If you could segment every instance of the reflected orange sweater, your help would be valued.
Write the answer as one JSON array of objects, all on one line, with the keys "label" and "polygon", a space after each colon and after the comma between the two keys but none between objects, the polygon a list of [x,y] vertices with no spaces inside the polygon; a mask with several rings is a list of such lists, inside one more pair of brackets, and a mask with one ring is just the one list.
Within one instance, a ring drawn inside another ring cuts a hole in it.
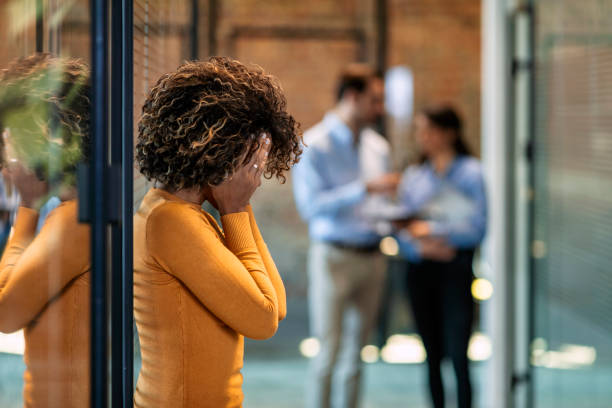
[{"label": "reflected orange sweater", "polygon": [[279,322],[286,315],[286,301],[283,283],[259,231],[251,209],[246,212],[230,214],[221,217],[223,232],[214,219],[197,205],[182,200],[160,189],[152,189],[146,195],[135,217],[134,230],[134,311],[141,345],[142,363],[135,396],[135,407],[241,407],[243,398],[241,369],[243,364],[244,336],[259,339],[269,338],[275,333]]},{"label": "reflected orange sweater", "polygon": [[90,226],[77,223],[77,201],[70,201],[62,204],[51,212],[39,234],[35,236],[38,212],[24,207],[19,208],[12,233],[0,262],[0,332],[11,332],[24,328],[26,371],[24,377],[24,407],[85,407],[89,405],[90,283]]}]

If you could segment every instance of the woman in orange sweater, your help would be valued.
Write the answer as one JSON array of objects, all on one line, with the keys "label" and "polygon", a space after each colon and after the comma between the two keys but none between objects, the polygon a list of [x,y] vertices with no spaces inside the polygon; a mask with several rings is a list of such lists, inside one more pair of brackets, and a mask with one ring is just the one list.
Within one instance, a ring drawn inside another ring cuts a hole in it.
[{"label": "woman in orange sweater", "polygon": [[[135,407],[241,407],[243,398],[241,369],[243,362],[244,336],[256,339],[265,339],[273,336],[286,313],[285,291],[282,281],[258,228],[249,203],[251,196],[261,183],[261,175],[282,177],[301,154],[301,138],[298,125],[286,111],[286,101],[276,80],[259,69],[246,66],[237,61],[215,57],[206,62],[186,63],[175,72],[162,76],[147,98],[140,121],[136,157],[141,173],[158,185],[147,193],[135,217],[134,311],[141,345],[142,363],[135,396]],[[222,228],[201,206],[207,200],[220,212]]]},{"label": "woman in orange sweater", "polygon": [[[25,346],[24,407],[85,407],[89,406],[90,282],[90,234],[88,226],[77,223],[77,205],[74,185],[76,162],[81,159],[89,130],[89,69],[78,60],[58,59],[46,54],[37,54],[14,62],[0,77],[0,127],[10,129],[3,137],[3,172],[21,194],[21,202],[11,234],[0,262],[0,331],[6,333],[24,329]],[[43,219],[39,220],[40,205],[50,196],[58,197],[62,202]],[[40,221],[42,228],[36,231]]]}]

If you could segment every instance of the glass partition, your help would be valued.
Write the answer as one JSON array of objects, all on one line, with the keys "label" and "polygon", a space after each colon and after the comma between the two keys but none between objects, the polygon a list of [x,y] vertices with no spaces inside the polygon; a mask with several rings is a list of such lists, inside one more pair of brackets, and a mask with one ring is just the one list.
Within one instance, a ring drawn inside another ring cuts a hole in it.
[{"label": "glass partition", "polygon": [[612,146],[611,142],[612,76],[612,15],[609,3],[594,0],[582,2],[535,0],[535,136],[533,238],[531,249],[533,258],[534,330],[531,346],[531,360],[534,376],[534,407],[608,407],[612,397],[612,319],[610,315],[612,308],[612,256],[609,249],[612,244]]},{"label": "glass partition", "polygon": [[78,167],[89,160],[91,149],[90,9],[88,1],[32,1],[2,1],[0,12],[2,16],[0,58],[0,123],[1,131],[0,223],[2,252],[0,270],[0,406],[8,408],[24,406],[24,402],[34,406],[88,406],[90,399],[90,295],[91,289],[90,226],[79,221],[79,188],[88,186],[87,180],[77,188]]}]

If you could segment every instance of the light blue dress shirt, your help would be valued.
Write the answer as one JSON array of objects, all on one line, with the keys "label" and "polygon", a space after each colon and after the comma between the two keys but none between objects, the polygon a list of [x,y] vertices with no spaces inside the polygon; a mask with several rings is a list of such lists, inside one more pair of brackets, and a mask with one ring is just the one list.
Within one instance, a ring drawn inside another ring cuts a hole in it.
[{"label": "light blue dress shirt", "polygon": [[[404,173],[398,191],[398,199],[406,214],[423,218],[429,222],[433,235],[445,238],[450,245],[458,249],[469,249],[476,248],[482,241],[486,232],[487,204],[485,188],[481,165],[475,158],[467,156],[457,156],[444,174],[437,174],[429,162],[409,167]],[[420,253],[417,241],[412,238],[405,230],[397,234],[400,249],[400,255],[409,260],[415,262],[420,261]]]},{"label": "light blue dress shirt", "polygon": [[309,225],[309,234],[311,239],[326,242],[339,242],[347,245],[364,246],[377,244],[380,238],[375,227],[375,222],[364,215],[364,208],[373,197],[367,194],[366,182],[389,172],[389,145],[383,137],[371,129],[365,129],[360,133],[359,142],[355,144],[352,131],[334,113],[328,113],[323,120],[304,134],[305,148],[299,163],[295,165],[292,171],[292,178],[294,193],[298,210],[301,216]]},{"label": "light blue dress shirt", "polygon": [[1,251],[9,237],[11,228],[13,224],[17,210],[20,204],[21,198],[18,192],[15,188],[7,189],[6,182],[3,175],[0,173],[0,210],[9,213],[9,218],[5,221],[0,221],[0,251]]}]

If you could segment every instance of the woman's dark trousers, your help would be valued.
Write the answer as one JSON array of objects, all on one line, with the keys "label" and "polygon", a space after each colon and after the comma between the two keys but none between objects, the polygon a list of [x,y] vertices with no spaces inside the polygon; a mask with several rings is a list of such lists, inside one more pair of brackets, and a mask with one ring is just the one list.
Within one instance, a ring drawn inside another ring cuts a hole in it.
[{"label": "woman's dark trousers", "polygon": [[433,407],[444,408],[444,391],[441,373],[441,362],[444,357],[449,357],[453,365],[457,383],[458,408],[470,408],[472,397],[467,350],[471,333],[474,312],[471,291],[471,285],[473,277],[472,265],[473,251],[460,251],[451,262],[424,261],[420,263],[408,265],[407,278],[407,287],[417,329],[423,341],[427,356],[429,384]]}]

